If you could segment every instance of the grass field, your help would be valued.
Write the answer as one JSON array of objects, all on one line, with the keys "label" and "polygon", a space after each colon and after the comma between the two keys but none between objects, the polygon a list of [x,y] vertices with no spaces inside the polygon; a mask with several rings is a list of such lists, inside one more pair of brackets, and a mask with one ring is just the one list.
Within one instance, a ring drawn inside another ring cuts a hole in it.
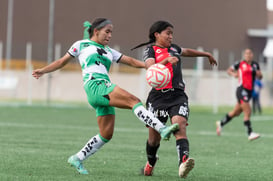
[{"label": "grass field", "polygon": [[[86,106],[74,107],[19,106],[0,106],[0,180],[20,181],[25,180],[29,181],[70,180],[77,180],[136,181],[147,180],[151,181],[181,180],[178,176],[178,169],[177,156],[174,136],[167,142],[162,142],[159,153],[159,159],[153,177],[145,177],[140,174],[140,169],[146,163],[145,146],[147,135],[147,129],[141,122],[136,119],[131,111],[117,109],[115,132],[113,139],[94,155],[84,162],[85,167],[89,170],[89,175],[78,175],[75,169],[67,165],[67,158],[78,151],[93,136],[99,132],[95,118],[95,113]],[[261,133],[261,138],[251,142],[247,140],[246,131],[242,122],[242,117],[238,117],[225,127],[221,137],[217,137],[215,131],[215,120],[222,118],[229,108],[221,108],[219,114],[212,114],[210,109],[192,106],[188,130],[188,135],[190,142],[191,157],[195,158],[197,164],[186,180],[199,181],[266,181],[273,180],[272,172],[273,168],[273,135],[272,131],[273,121],[272,109],[265,110],[263,115],[251,117],[254,131]]]}]

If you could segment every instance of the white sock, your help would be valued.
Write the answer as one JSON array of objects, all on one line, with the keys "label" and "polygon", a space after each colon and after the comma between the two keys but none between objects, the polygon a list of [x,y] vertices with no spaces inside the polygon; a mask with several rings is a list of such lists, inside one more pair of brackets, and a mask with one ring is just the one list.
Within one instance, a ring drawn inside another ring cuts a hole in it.
[{"label": "white sock", "polygon": [[85,160],[86,159],[100,149],[103,145],[109,141],[110,140],[108,140],[104,138],[99,134],[97,134],[97,135],[91,138],[86,144],[76,155],[81,161]]},{"label": "white sock", "polygon": [[153,113],[144,108],[143,104],[141,103],[136,104],[133,108],[133,111],[134,113],[139,119],[140,120],[144,123],[156,130],[158,133],[160,129],[166,127],[166,126],[155,117]]}]

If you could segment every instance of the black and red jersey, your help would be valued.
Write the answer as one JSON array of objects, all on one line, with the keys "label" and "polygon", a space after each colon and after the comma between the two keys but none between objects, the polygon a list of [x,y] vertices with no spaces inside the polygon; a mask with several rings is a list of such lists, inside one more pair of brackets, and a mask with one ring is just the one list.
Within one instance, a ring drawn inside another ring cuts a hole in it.
[{"label": "black and red jersey", "polygon": [[245,89],[252,90],[253,88],[255,78],[257,69],[258,70],[260,70],[259,64],[257,62],[253,61],[249,65],[245,60],[241,60],[243,61],[236,63],[232,65],[233,69],[238,71],[239,75],[239,85],[244,87]]},{"label": "black and red jersey", "polygon": [[182,71],[181,57],[180,57],[182,53],[182,49],[178,46],[174,44],[170,44],[172,45],[168,48],[163,48],[158,46],[152,45],[148,46],[144,52],[144,61],[145,61],[150,58],[151,58],[155,59],[155,63],[158,63],[162,61],[168,57],[173,56],[177,57],[179,61],[178,61],[176,65],[173,65],[170,63],[165,64],[170,71],[171,75],[171,80],[169,84],[165,87],[156,90],[166,89],[170,89],[173,88],[185,90],[185,84],[183,80]]}]

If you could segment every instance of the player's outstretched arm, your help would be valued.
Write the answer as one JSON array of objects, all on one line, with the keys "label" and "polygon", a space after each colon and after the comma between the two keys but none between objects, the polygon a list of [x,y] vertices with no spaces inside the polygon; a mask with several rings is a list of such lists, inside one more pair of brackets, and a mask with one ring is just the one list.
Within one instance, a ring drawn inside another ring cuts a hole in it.
[{"label": "player's outstretched arm", "polygon": [[144,62],[128,56],[124,55],[123,54],[119,62],[125,64],[126,64],[133,67],[140,68],[145,68],[145,64]]},{"label": "player's outstretched arm", "polygon": [[236,78],[238,78],[238,71],[235,70],[231,67],[230,66],[227,70],[228,75],[232,76]]},{"label": "player's outstretched arm", "polygon": [[182,56],[189,57],[207,57],[211,65],[215,65],[216,67],[217,63],[217,62],[213,56],[208,52],[203,52],[192,49],[187,48],[183,48]]},{"label": "player's outstretched arm", "polygon": [[63,67],[73,58],[70,54],[66,53],[63,57],[42,68],[34,70],[32,74],[36,79],[39,79],[43,74],[55,71]]}]

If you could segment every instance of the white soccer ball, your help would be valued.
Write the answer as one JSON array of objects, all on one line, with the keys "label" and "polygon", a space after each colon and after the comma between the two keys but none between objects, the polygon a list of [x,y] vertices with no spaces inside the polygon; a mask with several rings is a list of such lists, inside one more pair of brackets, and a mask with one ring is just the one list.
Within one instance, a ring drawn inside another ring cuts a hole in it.
[{"label": "white soccer ball", "polygon": [[165,65],[161,64],[158,63],[151,66],[147,69],[146,76],[147,83],[154,88],[162,88],[166,86],[167,86],[170,81],[171,77],[171,74],[169,70]]}]

